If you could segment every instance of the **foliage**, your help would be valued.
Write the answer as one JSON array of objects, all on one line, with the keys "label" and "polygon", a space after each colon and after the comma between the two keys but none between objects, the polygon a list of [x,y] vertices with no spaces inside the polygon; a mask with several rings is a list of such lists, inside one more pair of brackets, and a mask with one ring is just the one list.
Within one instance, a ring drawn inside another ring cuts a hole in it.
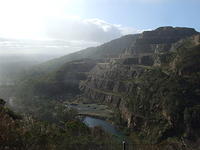
[{"label": "foliage", "polygon": [[[111,135],[106,134],[103,130],[99,128],[89,129],[86,125],[81,122],[77,120],[70,121],[66,122],[65,126],[60,126],[50,123],[42,121],[39,121],[27,115],[20,119],[12,118],[8,112],[5,107],[1,106],[0,109],[0,149],[5,150],[3,149],[14,150],[44,150],[42,149],[51,150],[61,150],[65,149],[72,150],[80,150],[78,149],[84,150],[93,149],[98,150],[113,149],[117,150],[119,146],[117,145],[120,144],[116,142]],[[115,144],[115,146],[112,145]]]},{"label": "foliage", "polygon": [[[139,136],[150,143],[154,143],[159,142],[166,139],[170,137],[179,137],[183,136],[183,135],[189,139],[195,140],[199,138],[199,131],[200,122],[198,121],[200,116],[199,112],[200,98],[199,92],[200,90],[200,78],[199,74],[200,70],[199,66],[200,46],[192,46],[186,43],[183,47],[179,47],[177,51],[173,52],[173,55],[176,54],[174,58],[167,63],[158,67],[152,67],[152,69],[144,72],[141,76],[138,77],[134,80],[138,80],[141,82],[137,82],[137,87],[136,92],[128,97],[128,103],[129,109],[133,114],[133,120],[135,125],[133,130],[138,131]],[[170,72],[165,72],[168,66],[168,70],[174,67],[174,70]]]},{"label": "foliage", "polygon": [[18,99],[20,98],[15,99],[15,106],[17,107],[11,107],[16,110],[15,111],[26,114],[30,115],[40,120],[46,121],[51,123],[55,123],[60,125],[64,125],[65,122],[71,120],[73,120],[77,113],[76,110],[75,110],[71,108],[70,109],[68,108],[62,103],[58,101],[52,100],[45,97],[34,97],[29,99],[25,97],[25,98]]}]

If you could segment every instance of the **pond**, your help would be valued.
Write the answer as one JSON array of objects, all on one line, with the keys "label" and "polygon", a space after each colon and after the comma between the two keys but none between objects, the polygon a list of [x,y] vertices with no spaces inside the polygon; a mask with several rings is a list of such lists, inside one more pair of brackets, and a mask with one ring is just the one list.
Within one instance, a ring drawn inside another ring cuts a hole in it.
[{"label": "pond", "polygon": [[109,133],[117,136],[121,136],[121,133],[115,129],[114,125],[113,125],[110,123],[104,120],[95,118],[93,117],[86,116],[83,120],[83,124],[84,123],[89,127],[93,127],[98,126],[100,127],[105,131]]}]

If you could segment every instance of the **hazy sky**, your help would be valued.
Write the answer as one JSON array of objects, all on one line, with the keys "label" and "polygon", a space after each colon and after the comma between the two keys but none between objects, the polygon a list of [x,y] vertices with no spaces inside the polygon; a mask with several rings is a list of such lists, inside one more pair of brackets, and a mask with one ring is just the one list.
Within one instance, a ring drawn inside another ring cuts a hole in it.
[{"label": "hazy sky", "polygon": [[126,34],[137,33],[147,29],[154,29],[160,26],[179,26],[192,27],[199,31],[200,31],[200,22],[199,18],[200,10],[200,0],[0,0],[0,54],[7,53],[44,53],[48,52],[55,53],[60,53],[64,54],[85,48],[89,46],[95,46],[105,42],[119,37]]}]

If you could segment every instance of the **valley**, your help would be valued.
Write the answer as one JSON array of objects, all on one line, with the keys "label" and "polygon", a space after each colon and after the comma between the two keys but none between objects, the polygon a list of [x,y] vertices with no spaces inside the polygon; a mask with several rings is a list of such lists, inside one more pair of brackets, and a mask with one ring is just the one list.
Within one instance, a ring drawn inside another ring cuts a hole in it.
[{"label": "valley", "polygon": [[[185,150],[182,143],[197,150],[200,138],[199,122],[200,118],[200,83],[200,69],[199,65],[200,61],[200,33],[191,28],[173,27],[161,27],[151,31],[144,31],[143,33],[134,35],[128,35],[96,47],[88,48],[81,51],[70,54],[57,59],[51,60],[36,66],[27,71],[20,80],[16,81],[14,88],[5,95],[15,97],[12,103],[15,108],[9,107],[19,113],[24,113],[38,119],[65,129],[73,137],[76,135],[76,130],[80,127],[84,129],[83,133],[88,130],[86,142],[95,130],[95,136],[102,138],[106,137],[111,141],[117,143],[111,134],[119,134],[115,127],[120,128],[120,132],[130,140],[132,144],[145,145],[153,145],[152,149],[165,150],[173,150],[178,149]],[[79,122],[81,117],[87,128]],[[0,96],[4,97],[4,91]],[[94,126],[100,126],[104,129],[99,128]],[[102,140],[103,144],[108,141]],[[87,127],[93,127],[88,129]]]}]

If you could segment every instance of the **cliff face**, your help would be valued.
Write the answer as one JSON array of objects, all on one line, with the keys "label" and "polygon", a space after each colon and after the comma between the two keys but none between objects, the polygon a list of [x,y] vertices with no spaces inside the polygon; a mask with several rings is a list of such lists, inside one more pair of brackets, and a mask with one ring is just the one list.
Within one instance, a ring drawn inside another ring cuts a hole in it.
[{"label": "cliff face", "polygon": [[160,27],[155,30],[151,31],[147,31],[143,32],[140,36],[136,41],[135,45],[133,45],[132,52],[132,53],[136,54],[157,52],[168,51],[169,51],[173,43],[174,43],[180,40],[181,39],[191,36],[198,33],[193,29],[191,28],[182,28],[164,27]]},{"label": "cliff face", "polygon": [[[141,137],[150,143],[155,143],[163,140],[169,137],[185,135],[183,137],[197,139],[199,130],[198,129],[200,114],[200,93],[199,95],[200,87],[200,78],[199,74],[200,70],[199,64],[200,52],[200,37],[195,30],[186,28],[177,28],[165,27],[163,28],[159,28],[153,31],[144,32],[128,52],[131,56],[127,54],[120,58],[115,59],[111,59],[109,63],[100,63],[89,73],[87,80],[80,82],[80,88],[84,93],[84,97],[99,103],[104,103],[119,109],[121,116],[126,122],[128,127],[135,132]],[[189,38],[185,38],[192,35],[195,35]]]}]

